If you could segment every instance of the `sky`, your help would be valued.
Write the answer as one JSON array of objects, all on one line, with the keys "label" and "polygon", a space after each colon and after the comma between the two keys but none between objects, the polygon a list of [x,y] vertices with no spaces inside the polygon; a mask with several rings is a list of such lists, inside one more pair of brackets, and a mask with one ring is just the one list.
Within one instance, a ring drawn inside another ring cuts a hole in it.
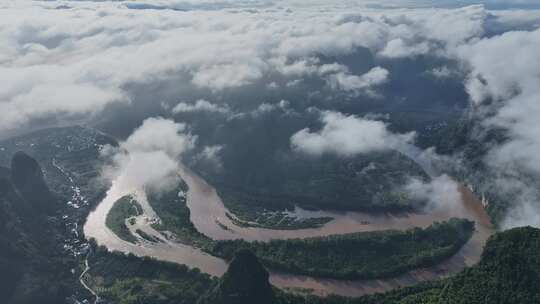
[{"label": "sky", "polygon": [[[5,1],[0,6],[0,138],[31,129],[60,124],[83,123],[103,128],[125,139],[123,149],[142,158],[159,150],[163,164],[195,149],[199,158],[207,158],[219,164],[219,154],[231,149],[230,138],[237,135],[227,128],[239,124],[254,126],[272,115],[278,116],[284,142],[292,150],[312,155],[332,154],[347,156],[415,144],[423,131],[418,127],[394,127],[400,123],[387,116],[406,108],[441,113],[468,112],[483,135],[492,130],[504,130],[505,140],[489,146],[483,161],[492,171],[494,184],[517,200],[504,223],[505,227],[528,224],[540,226],[540,204],[536,181],[540,174],[540,58],[540,4],[535,1],[435,1],[369,1],[270,1],[258,0],[184,1],[145,0],[141,1]],[[141,132],[165,132],[164,138],[174,138],[172,145],[164,147],[141,140]],[[129,168],[129,159],[120,151],[118,165]],[[252,132],[244,141],[258,136]],[[158,177],[167,172],[155,172]]]}]

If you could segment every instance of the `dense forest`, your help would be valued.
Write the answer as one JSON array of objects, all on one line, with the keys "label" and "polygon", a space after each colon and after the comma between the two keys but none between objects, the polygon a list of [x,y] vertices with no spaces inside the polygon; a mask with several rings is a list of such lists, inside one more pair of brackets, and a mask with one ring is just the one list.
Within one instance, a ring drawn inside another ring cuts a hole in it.
[{"label": "dense forest", "polygon": [[355,299],[334,296],[327,298],[293,296],[289,294],[280,293],[281,303],[296,304],[412,304],[420,303],[425,304],[452,304],[456,303],[469,304],[503,304],[507,303],[520,304],[540,303],[540,261],[537,256],[540,249],[540,229],[529,227],[522,227],[494,234],[487,242],[480,262],[476,265],[466,269],[455,276],[439,281],[428,282],[382,294],[371,295]]},{"label": "dense forest", "polygon": [[474,229],[474,222],[462,219],[451,219],[447,222],[435,223],[425,229],[416,228],[404,231],[392,230],[376,232],[357,233],[314,238],[287,240],[274,240],[267,242],[222,241],[216,243],[212,250],[216,254],[230,259],[238,248],[247,248],[254,252],[264,265],[273,269],[300,274],[341,279],[365,279],[378,278],[396,275],[411,269],[434,265],[455,254],[470,238]]},{"label": "dense forest", "polygon": [[242,240],[226,241],[213,241],[197,231],[189,219],[189,208],[187,208],[185,196],[176,194],[180,191],[185,192],[188,188],[183,182],[178,188],[161,195],[148,193],[149,203],[163,222],[155,225],[156,229],[173,231],[179,239],[201,248],[211,254],[231,260],[237,250],[247,248],[254,252],[264,265],[268,267],[293,273],[343,279],[374,278],[389,276],[405,272],[411,269],[436,264],[456,253],[470,237],[474,229],[474,223],[464,219],[452,219],[447,222],[436,223],[425,229],[416,228],[404,231],[391,230],[387,231],[358,233],[296,240],[275,240],[268,242],[247,242]]},{"label": "dense forest", "polygon": [[[245,191],[235,191],[225,187],[221,187],[218,191],[218,195],[225,205],[234,215],[227,213],[227,215],[237,226],[266,228],[279,230],[314,228],[319,227],[332,220],[330,217],[324,217],[299,219],[294,216],[289,216],[287,211],[294,210],[294,205],[285,202],[292,201],[292,198],[287,196],[272,196],[258,195]],[[278,207],[280,201],[283,203],[283,208]]]},{"label": "dense forest", "polygon": [[[42,170],[37,161],[23,153],[17,153],[8,162],[2,152],[2,163],[8,165],[0,168],[0,245],[4,249],[0,253],[0,292],[7,297],[7,303],[32,303],[33,299],[39,298],[41,303],[60,303],[74,295],[84,293],[77,279],[80,272],[80,261],[75,255],[85,252],[66,247],[66,228],[70,236],[74,232],[63,218],[65,211],[77,218],[88,210],[85,204],[78,208],[61,202],[68,200],[57,196],[46,184],[50,183],[63,194],[73,190],[67,186],[59,187],[65,181],[51,164],[54,159],[78,173],[72,177],[78,181],[87,181],[81,189],[81,193],[90,193],[94,183],[90,181],[95,177],[94,160],[78,164],[75,160],[77,152],[96,155],[95,149],[73,150],[59,158],[55,141],[49,140],[52,146],[42,151],[50,151],[45,161],[47,170]],[[387,303],[411,304],[418,303],[539,303],[540,267],[538,257],[540,238],[540,230],[532,228],[519,228],[495,234],[488,242],[480,263],[449,279],[421,284],[383,294],[351,299],[334,296],[323,298],[287,294],[273,289],[276,303],[358,304]],[[109,252],[94,245],[89,260],[91,268],[85,278],[103,298],[113,303],[194,303],[209,291],[215,291],[220,285],[219,280],[183,266]],[[168,198],[152,199],[151,204],[163,220],[160,229],[169,230],[184,236],[196,246],[231,259],[238,248],[249,247],[266,267],[270,265],[272,254],[260,246],[270,246],[270,243],[256,245],[243,242],[234,246],[209,240],[195,230],[189,219],[189,212],[184,200],[173,191]],[[466,237],[467,229],[452,230],[468,223],[464,221],[454,220],[446,224],[442,223],[424,230],[409,231],[396,233],[380,232],[381,239],[369,234],[350,240],[355,244],[367,242],[372,246],[379,246],[389,240],[411,244],[404,235],[417,234],[424,240],[447,249],[456,231],[462,231]],[[304,246],[315,262],[318,254],[312,246],[323,248],[330,253],[339,255],[346,253],[333,249],[341,247],[343,239],[327,238],[321,246],[312,240],[293,240],[295,250]],[[441,229],[447,237],[435,240],[429,237],[431,229]],[[316,266],[326,270],[336,266],[318,261]],[[278,248],[286,253],[288,242],[277,242]],[[311,263],[308,259],[300,260],[302,269]],[[28,146],[35,151],[40,147],[30,145],[34,139],[28,139]],[[358,259],[340,256],[338,262]],[[93,143],[85,141],[80,145],[95,147]],[[402,250],[413,252],[413,247],[405,246]],[[415,260],[404,258],[401,262]],[[47,147],[45,139],[41,147]],[[348,266],[341,263],[337,268]],[[47,183],[42,172],[46,173]]]},{"label": "dense forest", "polygon": [[137,239],[130,231],[126,223],[129,219],[139,215],[142,213],[141,207],[134,197],[130,195],[126,195],[117,200],[112,207],[106,217],[106,226],[120,238],[128,242],[135,243]]},{"label": "dense forest", "polygon": [[[461,160],[459,166],[454,162],[440,162],[436,164],[442,172],[446,172],[463,183],[473,186],[475,194],[484,198],[490,202],[486,209],[493,223],[498,226],[508,212],[518,193],[508,190],[502,191],[496,180],[512,180],[514,172],[510,170],[495,170],[485,162],[491,147],[502,144],[507,138],[506,132],[499,128],[485,129],[485,126],[481,125],[471,112],[466,112],[458,119],[453,120],[434,130],[418,138],[418,145],[424,148],[434,147],[437,153]],[[538,188],[536,176],[526,176],[525,172],[519,172],[522,177],[521,182],[526,182],[532,190]]]},{"label": "dense forest", "polygon": [[35,303],[35,299],[40,299],[40,303],[49,304],[61,303],[66,297],[76,292],[77,286],[76,277],[68,270],[72,267],[76,267],[77,260],[65,251],[62,244],[63,234],[63,224],[54,216],[58,214],[60,207],[60,200],[50,191],[45,182],[41,168],[35,159],[22,152],[16,152],[13,157],[11,163],[11,168],[0,167],[0,291],[3,303]]},{"label": "dense forest", "polygon": [[82,227],[89,211],[103,195],[108,186],[104,179],[99,178],[99,171],[105,160],[101,159],[99,151],[105,145],[117,145],[115,140],[95,130],[77,126],[40,130],[16,137],[0,141],[0,249],[0,293],[3,297],[1,303],[18,304],[34,304],[37,298],[40,304],[55,304],[74,301],[90,297],[89,293],[80,284],[78,277],[83,270],[80,263],[86,252],[88,245],[82,233]]},{"label": "dense forest", "polygon": [[[147,191],[147,196],[149,204],[160,218],[160,222],[152,224],[153,228],[159,231],[169,231],[174,233],[176,238],[182,243],[208,249],[213,241],[201,233],[197,231],[190,219],[190,211],[186,204],[186,198],[185,194],[188,189],[187,184],[182,180],[177,187],[169,191],[161,192]],[[184,195],[179,195],[180,192]]]},{"label": "dense forest", "polygon": [[[38,161],[46,177],[46,181],[52,192],[56,193],[67,199],[72,197],[75,185],[80,195],[89,205],[98,202],[109,187],[109,182],[100,176],[101,170],[108,160],[100,152],[104,146],[115,146],[119,145],[114,139],[94,129],[78,126],[43,129],[23,135],[0,141],[0,165],[9,166],[12,155],[18,151],[23,151]],[[83,221],[88,210],[81,205],[77,210],[71,210],[78,219]]]},{"label": "dense forest", "polygon": [[336,157],[328,155],[312,158],[290,152],[283,152],[269,158],[266,164],[250,167],[250,158],[236,164],[234,168],[227,168],[211,176],[205,176],[223,197],[224,204],[236,214],[240,215],[242,220],[254,220],[266,211],[292,210],[295,205],[308,209],[352,210],[374,212],[404,211],[413,209],[416,205],[395,192],[396,186],[402,185],[412,176],[427,178],[422,169],[411,160],[397,152],[384,152],[347,158]]},{"label": "dense forest", "polygon": [[272,304],[276,302],[275,292],[269,281],[269,274],[253,253],[248,250],[244,249],[236,252],[225,274],[220,278],[217,286],[212,290],[203,295],[197,304],[241,304],[245,303]]},{"label": "dense forest", "polygon": [[197,269],[190,269],[184,265],[159,261],[149,258],[142,258],[117,252],[109,252],[105,247],[100,247],[92,243],[92,253],[89,258],[90,270],[84,278],[86,283],[93,289],[97,291],[100,297],[111,303],[120,304],[142,303],[161,304],[194,304],[200,296],[216,285],[216,279],[202,273]]},{"label": "dense forest", "polygon": [[[183,266],[157,261],[147,258],[143,259],[118,253],[108,253],[103,249],[97,248],[90,261],[92,266],[89,279],[101,291],[100,296],[114,303],[130,304],[141,303],[195,303],[196,299],[205,304],[211,299],[218,300],[220,304],[255,303],[267,303],[269,297],[277,304],[419,304],[459,303],[468,304],[501,304],[506,303],[521,304],[540,303],[540,261],[537,256],[540,249],[540,229],[525,227],[498,233],[491,237],[487,243],[481,261],[476,265],[466,269],[455,276],[438,281],[427,282],[381,294],[370,295],[357,298],[348,298],[337,296],[321,297],[289,294],[274,288],[269,295],[267,276],[257,265],[249,255],[233,259],[228,274],[218,280],[212,279],[196,270],[188,270]],[[235,297],[229,298],[222,295],[237,293],[224,293],[223,290],[236,291],[240,294],[253,297],[250,302],[237,302]],[[150,298],[157,302],[148,302]],[[260,290],[265,292],[253,292]]]}]

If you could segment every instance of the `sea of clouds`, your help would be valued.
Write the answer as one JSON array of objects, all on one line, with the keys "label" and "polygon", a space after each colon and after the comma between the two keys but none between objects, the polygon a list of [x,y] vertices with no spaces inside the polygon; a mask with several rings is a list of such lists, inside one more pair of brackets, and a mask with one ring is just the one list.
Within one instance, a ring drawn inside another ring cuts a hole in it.
[{"label": "sea of clouds", "polygon": [[[484,130],[505,129],[506,139],[489,150],[484,162],[496,173],[501,189],[515,194],[514,206],[504,223],[504,227],[529,224],[540,227],[540,197],[533,188],[540,172],[540,11],[534,9],[538,1],[461,1],[441,1],[435,9],[428,1],[158,1],[140,1],[5,1],[0,6],[0,135],[51,122],[96,120],[113,105],[130,105],[134,99],[128,88],[134,84],[160,83],[182,78],[181,85],[194,90],[205,90],[216,96],[215,100],[195,99],[186,101],[180,95],[176,104],[165,104],[159,99],[149,100],[170,113],[210,112],[232,119],[248,115],[256,117],[262,113],[280,109],[294,116],[295,100],[283,100],[278,104],[259,103],[250,113],[233,110],[225,97],[228,92],[263,83],[265,88],[278,90],[294,86],[308,78],[320,80],[325,89],[349,96],[363,96],[384,102],[384,86],[396,76],[383,64],[358,72],[337,59],[356,53],[359,48],[367,49],[373,57],[383,60],[412,60],[426,55],[456,61],[458,66],[440,66],[425,73],[440,80],[458,77],[465,88],[473,117]],[[385,121],[377,116],[342,112],[336,109],[312,110],[319,118],[319,127],[305,126],[290,137],[291,149],[314,155],[329,153],[347,156],[415,144],[415,132],[392,132]],[[149,118],[124,141],[116,157],[117,165],[131,172],[133,160],[142,161],[160,160],[159,171],[149,177],[158,179],[175,169],[173,161],[195,145],[197,137],[189,132],[189,127],[166,118]],[[222,147],[207,145],[200,157],[216,158]],[[430,189],[449,189],[440,183],[450,180],[438,178]]]}]

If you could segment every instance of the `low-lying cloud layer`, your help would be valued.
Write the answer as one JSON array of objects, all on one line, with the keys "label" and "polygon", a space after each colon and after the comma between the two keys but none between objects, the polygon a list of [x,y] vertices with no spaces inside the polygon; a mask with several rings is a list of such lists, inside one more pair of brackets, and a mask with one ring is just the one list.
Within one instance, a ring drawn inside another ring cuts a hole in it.
[{"label": "low-lying cloud layer", "polygon": [[458,189],[458,184],[447,175],[442,175],[432,179],[429,183],[418,179],[412,179],[404,186],[404,190],[412,199],[427,202],[426,208],[431,211],[434,210],[439,210],[450,211],[455,214],[459,214],[461,212],[465,213],[463,206],[461,194]]},{"label": "low-lying cloud layer", "polygon": [[[408,1],[259,1],[175,1],[140,1],[11,1],[0,4],[0,135],[26,128],[45,125],[51,120],[60,124],[64,120],[93,121],[117,105],[129,106],[138,98],[132,87],[165,83],[180,87],[186,96],[174,96],[175,104],[154,97],[144,102],[165,105],[167,115],[183,117],[196,112],[206,112],[230,119],[241,117],[261,118],[279,108],[286,114],[305,113],[312,107],[320,106],[320,129],[301,126],[289,141],[293,149],[315,155],[333,153],[344,156],[390,149],[411,148],[415,137],[413,132],[391,132],[388,122],[364,115],[370,110],[354,104],[344,104],[342,100],[385,104],[389,92],[404,92],[403,87],[430,90],[409,82],[394,83],[395,78],[409,77],[404,66],[411,63],[426,67],[422,75],[442,82],[459,79],[470,98],[472,116],[485,132],[495,129],[504,131],[504,139],[490,147],[484,161],[500,191],[511,193],[515,200],[504,227],[527,224],[540,225],[540,197],[536,190],[540,176],[540,85],[540,12],[531,10],[488,10],[510,7],[530,8],[536,5],[536,1],[481,0],[482,5],[458,7],[455,1],[438,1],[439,8],[432,8],[433,1],[414,0]],[[160,118],[148,119],[124,141],[115,155],[116,166],[120,168],[120,178],[133,185],[152,184],[174,172],[178,157],[193,148],[196,136],[187,132],[184,124]],[[259,95],[262,90],[280,92],[295,87],[305,90],[305,94],[279,97],[278,101],[269,102]],[[231,93],[243,90],[250,91],[254,105],[237,110]],[[216,160],[225,143],[216,140],[200,151],[199,157]],[[321,90],[330,92],[319,105],[310,104]],[[410,98],[406,95],[399,102],[407,104],[425,96],[417,93]],[[192,91],[205,92],[205,97],[195,96]],[[364,56],[366,62],[358,62],[354,56]],[[474,4],[470,1],[460,1],[459,5]],[[438,191],[417,187],[427,193]]]},{"label": "low-lying cloud layer", "polygon": [[115,181],[120,188],[130,190],[136,190],[148,187],[155,189],[167,188],[176,182],[179,168],[179,158],[187,151],[194,147],[196,138],[186,132],[186,125],[162,118],[148,118],[117,148],[108,147],[104,153],[112,154],[113,166],[104,169],[104,177]]},{"label": "low-lying cloud layer", "polygon": [[4,3],[0,10],[0,75],[3,85],[0,91],[0,129],[20,128],[33,120],[53,117],[57,119],[82,114],[97,114],[110,104],[119,102],[128,103],[131,99],[125,88],[129,83],[144,83],[166,78],[172,75],[185,75],[193,88],[206,88],[215,92],[247,85],[277,72],[285,77],[317,74],[328,81],[328,85],[338,90],[372,92],[375,86],[385,82],[390,75],[384,67],[373,67],[361,74],[354,74],[338,65],[338,70],[327,69],[316,58],[320,55],[335,57],[350,54],[360,47],[364,47],[383,57],[400,57],[415,56],[437,47],[433,42],[442,42],[446,45],[455,45],[481,34],[484,11],[482,7],[471,7],[457,10],[379,11],[351,5],[305,6],[287,8],[271,5],[261,8],[254,4],[252,10],[244,7],[251,2],[235,5],[240,9],[185,10],[130,9],[130,3],[100,2],[14,2]]},{"label": "low-lying cloud layer", "polygon": [[203,99],[198,99],[194,104],[190,104],[185,102],[180,102],[172,109],[172,113],[176,114],[180,113],[189,112],[198,112],[203,111],[210,112],[214,112],[226,114],[230,112],[227,106],[222,106],[215,104]]},{"label": "low-lying cloud layer", "polygon": [[291,144],[294,149],[314,155],[321,155],[325,153],[333,153],[345,156],[351,156],[357,154],[383,151],[397,148],[410,143],[414,140],[415,133],[399,134],[395,134],[389,131],[386,124],[380,121],[357,117],[353,115],[347,116],[337,112],[326,111],[321,114],[322,129],[317,131],[312,131],[306,128],[294,134],[291,138]]},{"label": "low-lying cloud layer", "polygon": [[457,56],[469,66],[470,72],[465,85],[473,103],[480,123],[487,130],[495,128],[504,130],[506,139],[491,148],[484,161],[491,170],[490,174],[500,190],[504,189],[504,198],[513,200],[510,215],[502,224],[507,228],[522,225],[526,223],[537,226],[540,222],[540,197],[535,189],[539,187],[540,169],[540,104],[540,58],[537,54],[540,49],[540,30],[520,31],[508,32],[501,35],[482,39],[457,48]]}]

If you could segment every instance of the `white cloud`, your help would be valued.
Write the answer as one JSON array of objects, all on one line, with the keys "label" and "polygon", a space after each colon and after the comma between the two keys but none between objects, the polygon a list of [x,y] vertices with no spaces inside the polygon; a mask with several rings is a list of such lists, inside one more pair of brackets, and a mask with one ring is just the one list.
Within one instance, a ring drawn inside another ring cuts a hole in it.
[{"label": "white cloud", "polygon": [[468,43],[457,48],[456,55],[468,66],[470,73],[466,83],[467,90],[476,110],[477,116],[484,128],[496,128],[505,130],[507,139],[490,149],[484,162],[491,170],[490,175],[492,180],[497,180],[499,194],[513,201],[509,216],[505,221],[504,226],[509,227],[526,223],[538,225],[539,212],[531,213],[535,210],[540,210],[540,194],[530,190],[538,188],[538,179],[540,175],[540,112],[540,58],[538,54],[540,47],[540,30],[532,31],[514,31]]},{"label": "white cloud", "polygon": [[[517,167],[536,176],[540,171],[539,107],[540,30],[509,32],[499,36],[483,38],[487,24],[494,19],[503,27],[537,28],[540,19],[538,11],[487,11],[481,4],[454,9],[431,8],[433,0],[388,1],[383,4],[398,7],[390,10],[367,8],[367,4],[381,5],[380,1],[260,1],[256,0],[230,1],[156,1],[119,2],[109,1],[3,1],[0,7],[0,131],[17,128],[44,118],[92,117],[113,103],[130,103],[129,84],[156,82],[172,76],[186,79],[185,85],[194,89],[207,89],[214,93],[255,83],[271,78],[270,87],[276,87],[275,74],[284,76],[286,86],[297,86],[306,76],[319,77],[333,88],[353,92],[373,93],[373,88],[389,80],[389,73],[382,65],[362,75],[355,75],[338,60],[340,56],[352,54],[359,48],[367,48],[380,59],[410,57],[426,54],[459,58],[470,72],[466,82],[467,90],[479,113],[483,113],[486,99],[493,101],[486,112],[495,114],[482,122],[487,127],[501,127],[508,130],[509,140],[491,151],[487,163],[501,170]],[[389,148],[399,142],[412,140],[411,134],[392,134],[382,122],[329,112],[323,115],[324,128],[317,132],[303,130],[293,136],[292,143],[296,148],[316,154],[331,152],[346,154]],[[162,148],[158,142],[145,142],[144,137],[155,137],[151,134],[135,135],[123,146],[142,153],[164,154],[172,159],[193,144],[194,139],[184,132],[185,126],[155,121],[147,124],[163,128],[165,142],[176,134],[184,134],[183,140],[176,139]],[[202,102],[178,105],[177,111],[201,110],[223,112],[228,108]],[[449,72],[443,69],[431,71],[434,76],[447,76]],[[493,0],[480,3],[507,5],[509,1]],[[335,59],[336,63],[322,62],[321,55]],[[511,1],[511,4],[535,4],[531,1]],[[53,9],[66,3],[71,9]],[[143,9],[152,8],[173,8],[177,10]],[[454,1],[445,1],[444,5],[456,5]]]},{"label": "white cloud", "polygon": [[203,99],[199,99],[193,104],[182,102],[178,103],[172,110],[174,114],[185,112],[196,112],[201,111],[221,113],[226,114],[230,112],[228,106],[222,106],[215,104]]},{"label": "white cloud", "polygon": [[157,117],[159,118],[149,118],[144,121],[141,126],[136,129],[120,146],[128,152],[138,152],[163,151],[172,158],[176,158],[186,151],[194,147],[196,138],[188,134],[185,134],[186,128],[184,124],[174,122],[174,121]]},{"label": "white cloud", "polygon": [[516,204],[509,212],[503,220],[501,225],[504,229],[508,229],[518,227],[527,226],[540,227],[540,208],[537,203],[529,201],[525,201],[518,204]]},{"label": "white cloud", "polygon": [[[518,165],[527,171],[532,170],[540,175],[540,124],[538,120],[540,113],[540,88],[538,84],[540,80],[540,59],[537,54],[540,49],[540,30],[529,32],[510,32],[503,35],[481,40],[475,43],[463,46],[459,50],[459,56],[470,65],[471,70],[470,77],[467,83],[467,88],[473,102],[480,107],[489,107],[495,110],[495,116],[489,117],[482,122],[488,127],[493,126],[501,127],[509,131],[510,139],[490,153],[490,161],[497,165]],[[481,103],[490,97],[494,102],[487,105]]]},{"label": "white cloud", "polygon": [[540,27],[540,10],[532,10],[530,9],[526,10],[514,9],[512,10],[502,10],[490,11],[489,14],[495,17],[495,21],[499,25],[504,25],[505,29],[514,28],[527,27],[525,28],[531,27],[536,28]]},{"label": "white cloud", "polygon": [[385,69],[380,67],[374,67],[366,73],[359,76],[350,74],[345,72],[340,72],[335,74],[331,74],[328,81],[331,87],[335,89],[340,89],[346,91],[351,91],[358,92],[362,90],[367,90],[374,86],[380,85],[388,81],[389,72]]},{"label": "white cloud", "polygon": [[408,45],[404,40],[400,38],[396,38],[388,42],[384,49],[379,53],[379,55],[390,58],[398,58],[409,57],[418,55],[427,54],[430,50],[430,45],[426,42],[417,43],[412,45]]},{"label": "white cloud", "polygon": [[240,63],[235,63],[233,64],[223,64],[201,68],[196,72],[194,73],[192,82],[197,86],[202,87],[208,87],[217,90],[228,88],[237,87],[251,83],[252,81],[261,77],[263,73],[263,68]]},{"label": "white cloud", "polygon": [[306,128],[297,132],[291,138],[291,145],[293,149],[313,155],[320,155],[326,153],[333,153],[345,156],[349,156],[361,153],[366,153],[383,150],[394,149],[398,146],[408,144],[414,140],[415,133],[395,134],[388,130],[387,126],[384,122],[357,117],[353,115],[347,116],[337,112],[326,111],[322,113],[321,118],[323,125],[322,129],[317,131],[312,131]]},{"label": "white cloud", "polygon": [[412,199],[420,200],[427,202],[427,210],[447,210],[456,213],[456,211],[463,211],[462,196],[458,189],[458,184],[447,175],[442,175],[432,179],[431,181],[427,182],[417,179],[411,179],[404,187],[404,189]]},{"label": "white cloud", "polygon": [[473,38],[478,37],[484,32],[483,24],[487,16],[487,12],[482,5],[473,5],[465,7],[451,10],[443,10],[437,9],[427,10],[425,15],[420,15],[418,19],[421,33],[427,37],[439,41],[444,42],[451,46],[459,45]]},{"label": "white cloud", "polygon": [[116,184],[129,191],[134,191],[148,187],[154,189],[166,189],[177,182],[178,163],[167,155],[164,151],[149,151],[147,152],[134,152],[127,154],[116,154],[113,159],[114,161],[114,167],[109,167],[104,169],[104,176],[115,181]]},{"label": "white cloud", "polygon": [[219,145],[215,145],[213,146],[206,146],[201,153],[202,156],[207,159],[214,160],[218,159],[219,156],[218,156],[221,151],[223,148],[223,146]]},{"label": "white cloud", "polygon": [[430,71],[427,71],[427,74],[434,76],[436,78],[442,79],[454,77],[454,76],[458,75],[458,72],[449,68],[450,67],[445,66],[441,66],[441,67],[431,69]]},{"label": "white cloud", "polygon": [[357,75],[351,74],[347,66],[337,63],[325,64],[321,64],[317,58],[310,58],[298,60],[291,62],[286,62],[286,58],[281,57],[271,61],[284,76],[299,77],[308,75],[312,76],[317,75],[323,78],[333,90],[337,90],[352,91],[357,93],[364,91],[369,93],[372,87],[385,83],[388,79],[389,71],[381,67],[375,67],[362,75]]},{"label": "white cloud", "polygon": [[318,72],[319,68],[319,59],[310,57],[309,58],[305,58],[291,62],[287,62],[287,57],[279,57],[272,60],[272,63],[279,72],[286,76],[295,76],[295,77],[314,74]]},{"label": "white cloud", "polygon": [[529,32],[509,32],[502,35],[483,39],[473,43],[461,46],[457,51],[459,57],[471,66],[471,77],[467,85],[473,101],[478,104],[488,97],[498,100],[509,100],[513,95],[522,91],[530,92],[536,89],[536,82],[539,76],[537,72],[540,65],[540,59],[535,55],[540,46],[540,30]]},{"label": "white cloud", "polygon": [[113,180],[123,188],[134,190],[149,187],[160,189],[167,187],[177,182],[177,174],[179,167],[178,158],[185,152],[193,148],[195,144],[196,138],[187,133],[185,125],[161,118],[148,118],[116,149],[109,147],[104,153],[112,154],[113,164],[109,167],[104,168],[104,177]]},{"label": "white cloud", "polygon": [[253,111],[254,116],[255,115],[258,115],[272,111],[277,108],[275,105],[267,103],[261,103],[257,108],[257,109]]},{"label": "white cloud", "polygon": [[219,169],[223,166],[221,161],[220,154],[224,146],[220,145],[214,145],[212,146],[206,146],[196,157],[197,160],[201,160],[209,162]]},{"label": "white cloud", "polygon": [[11,99],[0,103],[0,111],[2,119],[0,121],[0,129],[8,128],[26,123],[35,118],[56,115],[60,116],[65,113],[79,113],[94,114],[102,110],[105,105],[113,101],[125,101],[127,100],[122,91],[112,88],[101,88],[90,83],[84,83],[80,84],[65,82],[63,83],[35,83],[29,88],[12,97]]},{"label": "white cloud", "polygon": [[[185,75],[193,88],[207,88],[215,92],[254,83],[272,72],[294,76],[298,82],[307,72],[328,79],[341,88],[352,91],[382,81],[382,70],[375,70],[376,74],[352,75],[337,64],[324,65],[316,59],[319,55],[337,56],[354,52],[359,47],[365,47],[376,53],[380,52],[389,56],[412,56],[424,52],[428,43],[435,39],[454,45],[479,35],[486,10],[478,6],[461,9],[374,10],[345,2],[329,4],[307,2],[215,1],[194,2],[190,1],[150,1],[125,4],[110,2],[69,2],[70,9],[53,9],[65,1],[35,2],[12,1],[2,4],[0,11],[0,78],[3,84],[0,90],[0,127],[5,128],[19,127],[32,120],[52,116],[59,118],[72,115],[97,113],[110,103],[129,102],[129,95],[125,90],[125,84],[155,81],[178,74]],[[144,8],[150,6],[188,9],[187,11],[171,10],[130,9],[130,7]]]}]

